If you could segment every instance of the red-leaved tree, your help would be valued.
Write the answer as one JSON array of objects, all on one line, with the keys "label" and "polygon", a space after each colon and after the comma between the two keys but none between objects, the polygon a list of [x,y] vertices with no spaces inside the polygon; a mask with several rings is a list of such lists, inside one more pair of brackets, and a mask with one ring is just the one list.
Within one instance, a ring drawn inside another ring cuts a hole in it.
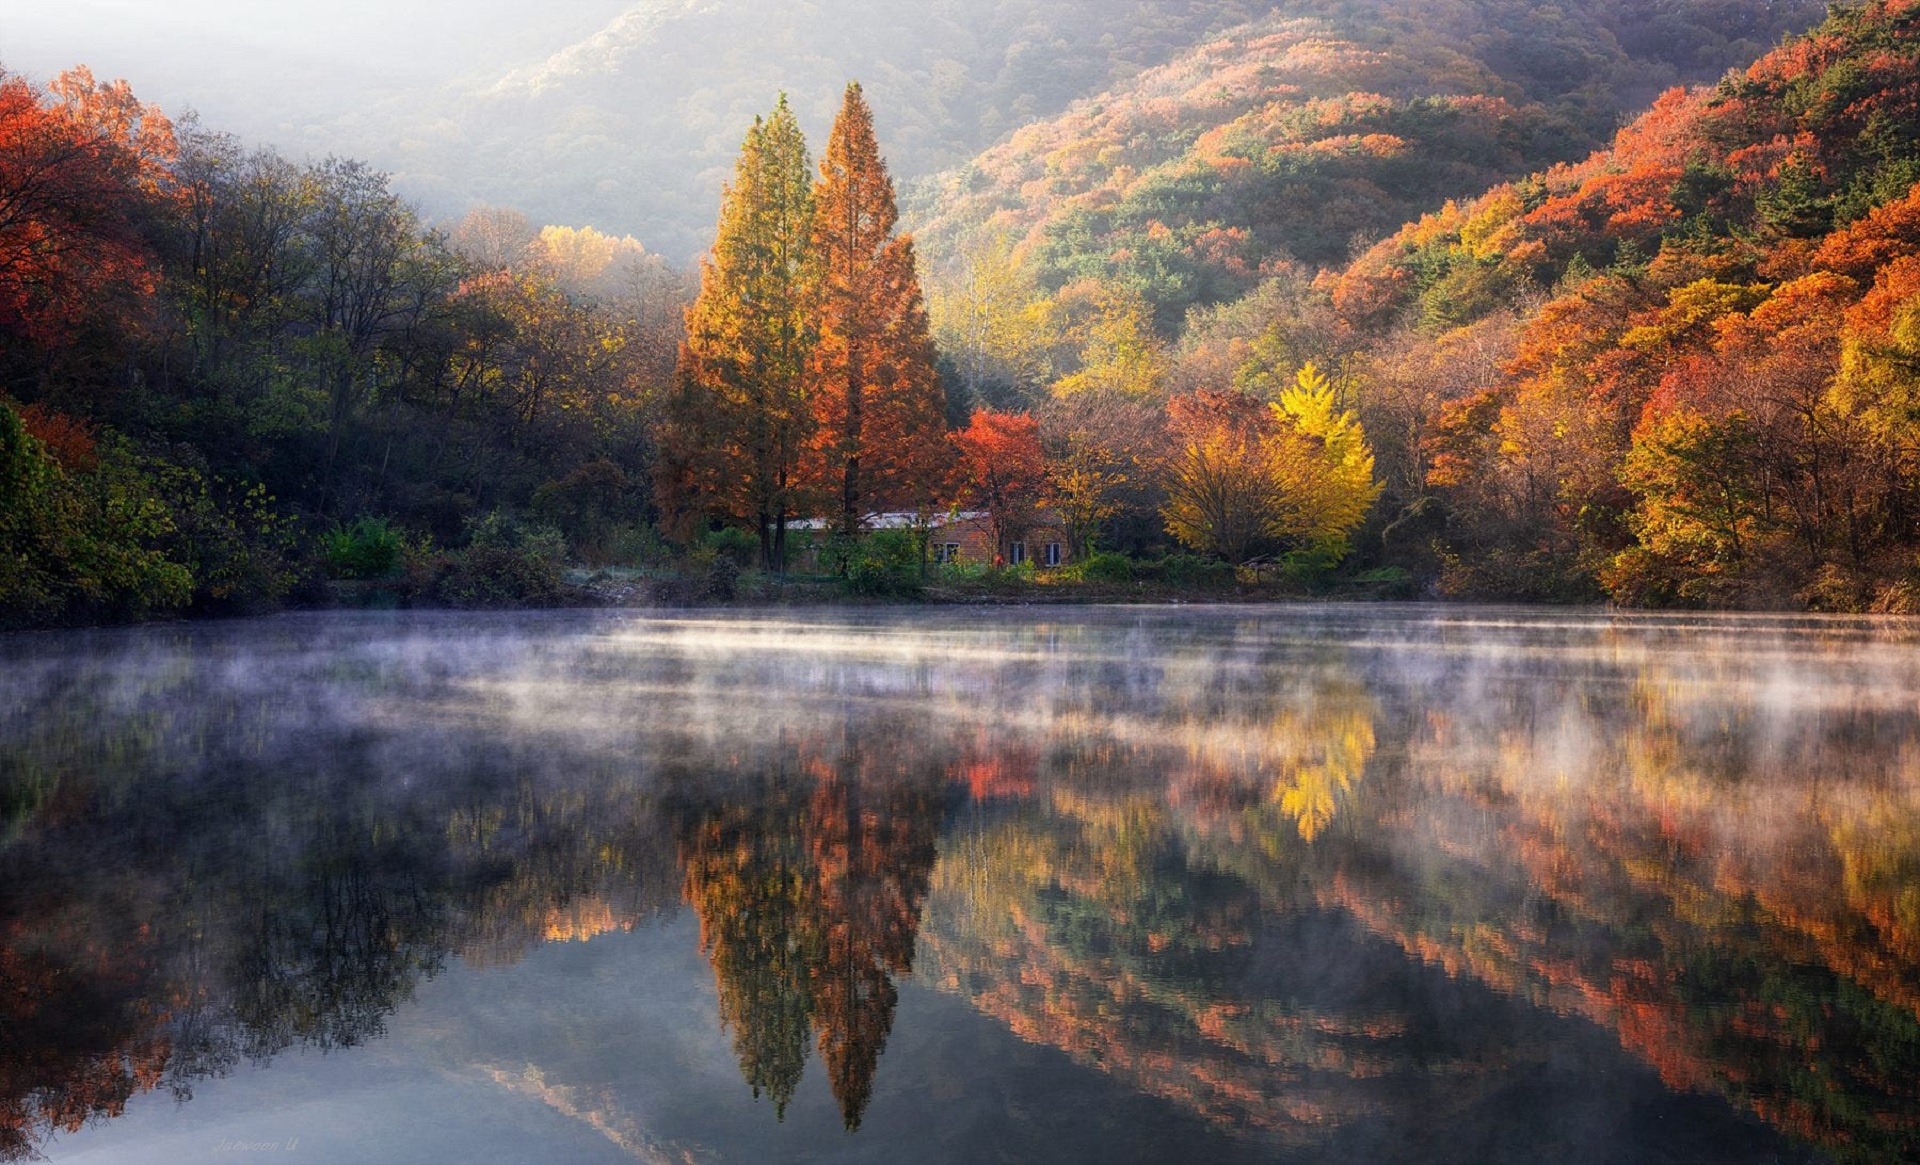
[{"label": "red-leaved tree", "polygon": [[171,125],[155,107],[140,105],[124,81],[101,86],[84,68],[60,76],[46,95],[18,75],[0,73],[0,329],[39,344],[57,342],[100,308],[151,292],[156,277],[140,227],[149,206],[164,194],[167,164],[176,153]]},{"label": "red-leaved tree", "polygon": [[960,505],[984,509],[988,512],[998,555],[1005,555],[1010,543],[1022,532],[1040,504],[1046,485],[1046,467],[1036,419],[1028,414],[981,410],[974,412],[970,425],[952,436],[958,457],[961,487]]}]

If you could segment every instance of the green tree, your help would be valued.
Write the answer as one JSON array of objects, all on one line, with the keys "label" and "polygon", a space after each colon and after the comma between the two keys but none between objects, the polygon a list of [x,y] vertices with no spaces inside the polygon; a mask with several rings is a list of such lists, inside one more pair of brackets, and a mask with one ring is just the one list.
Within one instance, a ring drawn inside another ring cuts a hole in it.
[{"label": "green tree", "polygon": [[161,545],[176,533],[172,516],[142,468],[117,441],[108,444],[90,467],[70,471],[55,460],[9,405],[0,400],[0,539],[0,623],[38,624],[68,619],[135,618],[188,605],[194,582],[190,568],[169,557]]},{"label": "green tree", "polygon": [[1616,555],[1601,573],[1601,582],[1617,599],[1638,604],[1699,603],[1730,597],[1738,588],[1751,555],[1762,546],[1770,525],[1765,516],[1767,499],[1760,487],[1761,434],[1743,412],[1714,420],[1682,409],[1648,422],[1623,463],[1622,482],[1639,496],[1640,504],[1631,521],[1638,543]]}]

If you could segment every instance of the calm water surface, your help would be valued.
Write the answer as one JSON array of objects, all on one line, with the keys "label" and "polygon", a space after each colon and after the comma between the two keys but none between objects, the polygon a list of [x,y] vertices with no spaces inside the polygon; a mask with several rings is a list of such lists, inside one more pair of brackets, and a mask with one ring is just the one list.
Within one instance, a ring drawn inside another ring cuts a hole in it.
[{"label": "calm water surface", "polygon": [[1920,624],[1778,618],[1679,618],[1374,606],[631,616],[324,615],[134,631],[0,638],[0,1158],[72,1162],[303,1161],[1881,1161],[1920,1158]]}]

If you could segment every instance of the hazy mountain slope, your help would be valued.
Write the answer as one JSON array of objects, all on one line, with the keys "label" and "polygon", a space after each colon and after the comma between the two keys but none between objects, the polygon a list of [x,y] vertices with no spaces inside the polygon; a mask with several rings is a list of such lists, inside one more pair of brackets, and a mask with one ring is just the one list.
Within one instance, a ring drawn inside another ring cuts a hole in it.
[{"label": "hazy mountain slope", "polygon": [[406,185],[437,206],[472,200],[521,205],[538,217],[636,234],[657,251],[687,256],[705,247],[723,184],[747,126],[785,90],[811,136],[821,141],[847,80],[862,81],[875,108],[886,156],[899,175],[925,174],[964,159],[1013,128],[1169,58],[1205,35],[1258,15],[1267,5],[1250,0],[1201,5],[1181,0],[1141,0],[1119,10],[1104,0],[941,0],[913,5],[877,0],[641,0],[590,37],[496,75],[443,89],[420,108],[389,106],[360,117],[370,142],[383,122],[409,127],[378,161],[395,166]]},{"label": "hazy mountain slope", "polygon": [[1290,3],[1055,119],[1026,127],[967,166],[944,175],[916,195],[917,226],[929,254],[950,253],[983,227],[1024,235],[1046,281],[1055,286],[1077,276],[1113,277],[1138,286],[1172,326],[1190,304],[1228,300],[1252,284],[1263,264],[1288,255],[1320,266],[1342,263],[1356,237],[1376,237],[1450,196],[1469,196],[1508,176],[1587,153],[1618,121],[1671,83],[1709,81],[1819,17],[1815,3],[1594,2],[1560,10],[1514,0],[1353,0],[1335,5]]},{"label": "hazy mountain slope", "polygon": [[492,1],[411,0],[402,6],[366,0],[284,0],[271,6],[221,0],[162,6],[138,0],[15,0],[0,7],[0,63],[44,79],[79,62],[105,77],[127,77],[142,95],[174,113],[192,105],[212,125],[295,154],[357,156],[388,172],[432,214],[456,214],[477,202],[519,206],[537,221],[591,224],[683,259],[707,245],[721,188],[748,124],[786,90],[810,133],[822,138],[847,80],[861,79],[876,107],[889,160],[900,175],[925,174],[958,163],[1017,127],[1170,59],[1200,38],[1264,14],[1265,0],[1128,0],[928,0],[551,0],[538,6]]},{"label": "hazy mountain slope", "polygon": [[160,4],[145,0],[11,0],[0,7],[0,65],[45,80],[79,63],[103,78],[127,78],[139,94],[174,114],[195,108],[211,125],[296,154],[308,151],[363,157],[388,151],[407,134],[398,117],[414,126],[435,91],[458,82],[491,79],[590,35],[629,0],[546,0],[535,6],[516,0],[298,0],[205,0]]},{"label": "hazy mountain slope", "polygon": [[[1134,78],[1247,21],[1319,20],[1311,35],[1401,62],[1398,88],[1365,61],[1346,61],[1360,71],[1308,87],[1326,97],[1362,84],[1393,97],[1493,92],[1518,106],[1544,102],[1573,125],[1545,130],[1566,142],[1555,158],[1576,156],[1626,110],[1675,80],[1711,78],[1818,14],[1812,1],[1593,0],[1561,10],[1502,0],[1419,0],[1414,4],[1249,0],[927,0],[559,0],[533,8],[493,0],[380,5],[368,0],[259,6],[214,0],[183,8],[120,0],[18,0],[0,13],[0,61],[43,77],[82,61],[104,76],[127,76],[144,96],[175,112],[191,103],[214,125],[296,153],[361,157],[389,173],[433,215],[453,215],[478,202],[520,206],[538,221],[590,224],[682,259],[705,247],[722,185],[747,124],[786,90],[810,134],[823,134],[846,80],[861,79],[873,102],[888,159],[902,179],[954,166],[1021,127],[1106,89],[1126,94]],[[1503,156],[1427,186],[1466,195],[1483,172],[1517,173]],[[1356,229],[1386,230],[1424,206],[1409,209]],[[1540,149],[1522,148],[1527,164],[1543,160]]]}]

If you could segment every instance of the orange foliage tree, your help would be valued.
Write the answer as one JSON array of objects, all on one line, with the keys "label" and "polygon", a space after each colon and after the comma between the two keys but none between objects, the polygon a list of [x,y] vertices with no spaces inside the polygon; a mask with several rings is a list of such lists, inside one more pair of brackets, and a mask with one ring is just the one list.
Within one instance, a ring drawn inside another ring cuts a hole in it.
[{"label": "orange foliage tree", "polygon": [[1275,521],[1281,506],[1280,489],[1270,469],[1269,442],[1279,433],[1278,419],[1269,407],[1249,395],[1232,391],[1203,390],[1171,400],[1167,406],[1174,450],[1162,472],[1168,499],[1165,512],[1169,528],[1183,543],[1231,562],[1243,561]]},{"label": "orange foliage tree", "polygon": [[746,801],[709,806],[690,819],[682,843],[686,897],[701,919],[702,945],[715,973],[722,1022],[732,1031],[740,1070],[757,1098],[764,1093],[782,1118],[804,1072],[812,1032],[846,1128],[859,1127],[899,999],[894,979],[912,973],[916,937],[936,852],[941,773],[912,767],[905,756],[880,744],[869,749],[850,731],[841,746],[801,755],[797,781],[783,772]]},{"label": "orange foliage tree", "polygon": [[857,83],[849,85],[819,170],[811,234],[816,280],[813,299],[819,335],[808,370],[816,428],[809,468],[825,494],[837,496],[837,523],[844,536],[856,535],[867,510],[891,504],[925,511],[930,505],[944,464],[944,416],[928,323],[911,237],[893,235],[898,219],[894,188],[878,149],[871,112]]}]

